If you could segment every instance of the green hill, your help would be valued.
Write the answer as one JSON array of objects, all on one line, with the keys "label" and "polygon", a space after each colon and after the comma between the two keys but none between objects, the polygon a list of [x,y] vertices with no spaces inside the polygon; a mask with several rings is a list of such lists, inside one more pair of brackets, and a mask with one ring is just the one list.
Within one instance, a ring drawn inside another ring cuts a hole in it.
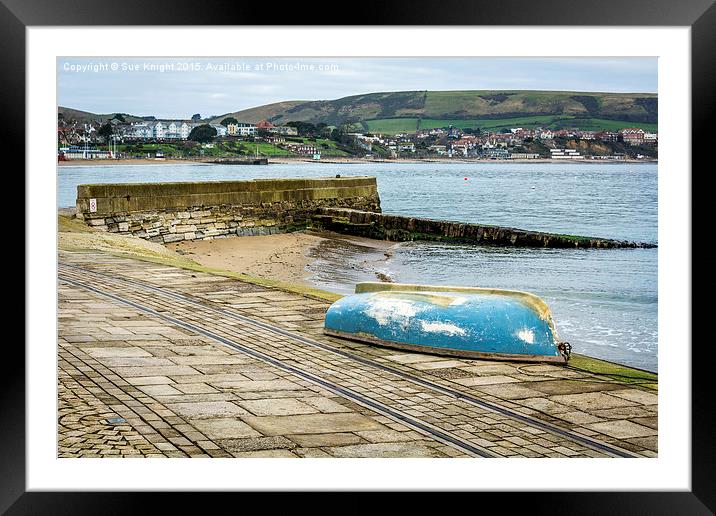
[{"label": "green hill", "polygon": [[298,105],[306,103],[308,101],[283,101],[229,113],[211,119],[211,123],[219,123],[227,117],[232,117],[242,122],[253,123],[257,123],[262,120],[266,119],[270,120],[274,118],[279,114]]},{"label": "green hill", "polygon": [[[512,90],[472,90],[468,91],[412,91],[371,93],[332,100],[302,101],[298,100],[278,102],[229,113],[211,118],[211,123],[218,123],[229,115],[243,122],[256,123],[264,118],[277,125],[298,121],[348,127],[353,130],[386,133],[409,132],[451,125],[462,128],[477,128],[494,131],[511,127],[577,128],[587,130],[613,130],[633,126],[652,131],[657,130],[658,114],[658,96],[650,93],[598,93]],[[116,114],[94,114],[60,106],[59,112],[65,119],[81,122],[94,121],[104,123]],[[127,122],[139,121],[144,118],[123,114]]]},{"label": "green hill", "polygon": [[392,133],[452,125],[460,127],[479,127],[493,130],[518,125],[532,127],[539,125],[552,128],[573,127],[584,129],[612,129],[631,126],[636,126],[655,131],[658,119],[658,99],[656,94],[644,93],[602,93],[502,90],[475,90],[471,91],[417,91],[373,93],[346,97],[334,100],[306,101],[295,101],[276,103],[227,114],[216,118],[218,122],[226,116],[233,116],[241,121],[254,122],[264,118],[276,124],[298,121],[339,126],[346,124],[353,129]]},{"label": "green hill", "polygon": [[117,115],[122,115],[127,122],[138,122],[143,120],[144,118],[123,113],[97,114],[70,108],[59,106],[58,109],[58,116],[69,122],[87,123],[92,122],[101,123],[103,124]]}]

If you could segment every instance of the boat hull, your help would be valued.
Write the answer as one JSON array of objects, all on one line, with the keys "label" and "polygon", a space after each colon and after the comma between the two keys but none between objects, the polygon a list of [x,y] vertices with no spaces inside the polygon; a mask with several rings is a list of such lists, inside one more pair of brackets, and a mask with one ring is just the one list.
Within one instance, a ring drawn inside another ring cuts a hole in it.
[{"label": "boat hull", "polygon": [[330,307],[325,317],[324,334],[399,349],[468,358],[536,362],[566,363],[566,359],[559,348],[559,343],[549,309],[541,299],[528,293],[501,290],[370,283],[358,284],[356,294],[342,298]]}]

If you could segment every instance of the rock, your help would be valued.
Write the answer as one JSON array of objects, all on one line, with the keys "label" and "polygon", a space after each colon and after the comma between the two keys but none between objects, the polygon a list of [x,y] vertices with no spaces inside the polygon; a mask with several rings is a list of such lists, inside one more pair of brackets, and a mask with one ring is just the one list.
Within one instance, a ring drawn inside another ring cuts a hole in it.
[{"label": "rock", "polygon": [[184,235],[182,234],[167,234],[163,236],[163,242],[166,243],[174,242],[184,240]]}]

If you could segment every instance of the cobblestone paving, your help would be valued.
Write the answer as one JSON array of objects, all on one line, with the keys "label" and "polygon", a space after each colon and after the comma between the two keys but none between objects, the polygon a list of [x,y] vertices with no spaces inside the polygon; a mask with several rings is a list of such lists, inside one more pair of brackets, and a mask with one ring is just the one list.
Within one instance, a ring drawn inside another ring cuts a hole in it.
[{"label": "cobblestone paving", "polygon": [[[59,456],[123,456],[400,457],[427,457],[466,456],[465,451],[393,417],[375,411],[297,375],[223,345],[210,338],[85,289],[60,282],[59,317],[60,371]],[[204,307],[114,282],[106,277],[61,267],[60,274],[172,317],[196,323],[216,334],[354,392],[498,457],[594,457],[607,455],[572,439],[430,389],[396,375],[229,317],[237,314],[277,326],[344,351],[570,431],[643,456],[657,456],[657,396],[654,391],[558,366],[456,359],[416,353],[407,353],[330,338],[321,333],[327,302],[215,276],[100,254],[61,252],[60,262],[160,287],[205,302]],[[118,416],[127,422],[107,423]],[[229,311],[219,315],[215,308]]]}]

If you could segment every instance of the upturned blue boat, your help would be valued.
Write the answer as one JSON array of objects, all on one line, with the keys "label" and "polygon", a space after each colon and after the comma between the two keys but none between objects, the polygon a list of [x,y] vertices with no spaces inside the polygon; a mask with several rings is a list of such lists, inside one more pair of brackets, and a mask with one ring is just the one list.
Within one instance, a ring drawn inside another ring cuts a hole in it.
[{"label": "upturned blue boat", "polygon": [[394,348],[468,358],[538,362],[566,363],[572,346],[558,340],[549,307],[543,300],[532,294],[524,292],[483,288],[431,286],[388,283],[366,282],[357,284],[355,294],[344,297],[331,305],[325,316],[324,334]]}]

